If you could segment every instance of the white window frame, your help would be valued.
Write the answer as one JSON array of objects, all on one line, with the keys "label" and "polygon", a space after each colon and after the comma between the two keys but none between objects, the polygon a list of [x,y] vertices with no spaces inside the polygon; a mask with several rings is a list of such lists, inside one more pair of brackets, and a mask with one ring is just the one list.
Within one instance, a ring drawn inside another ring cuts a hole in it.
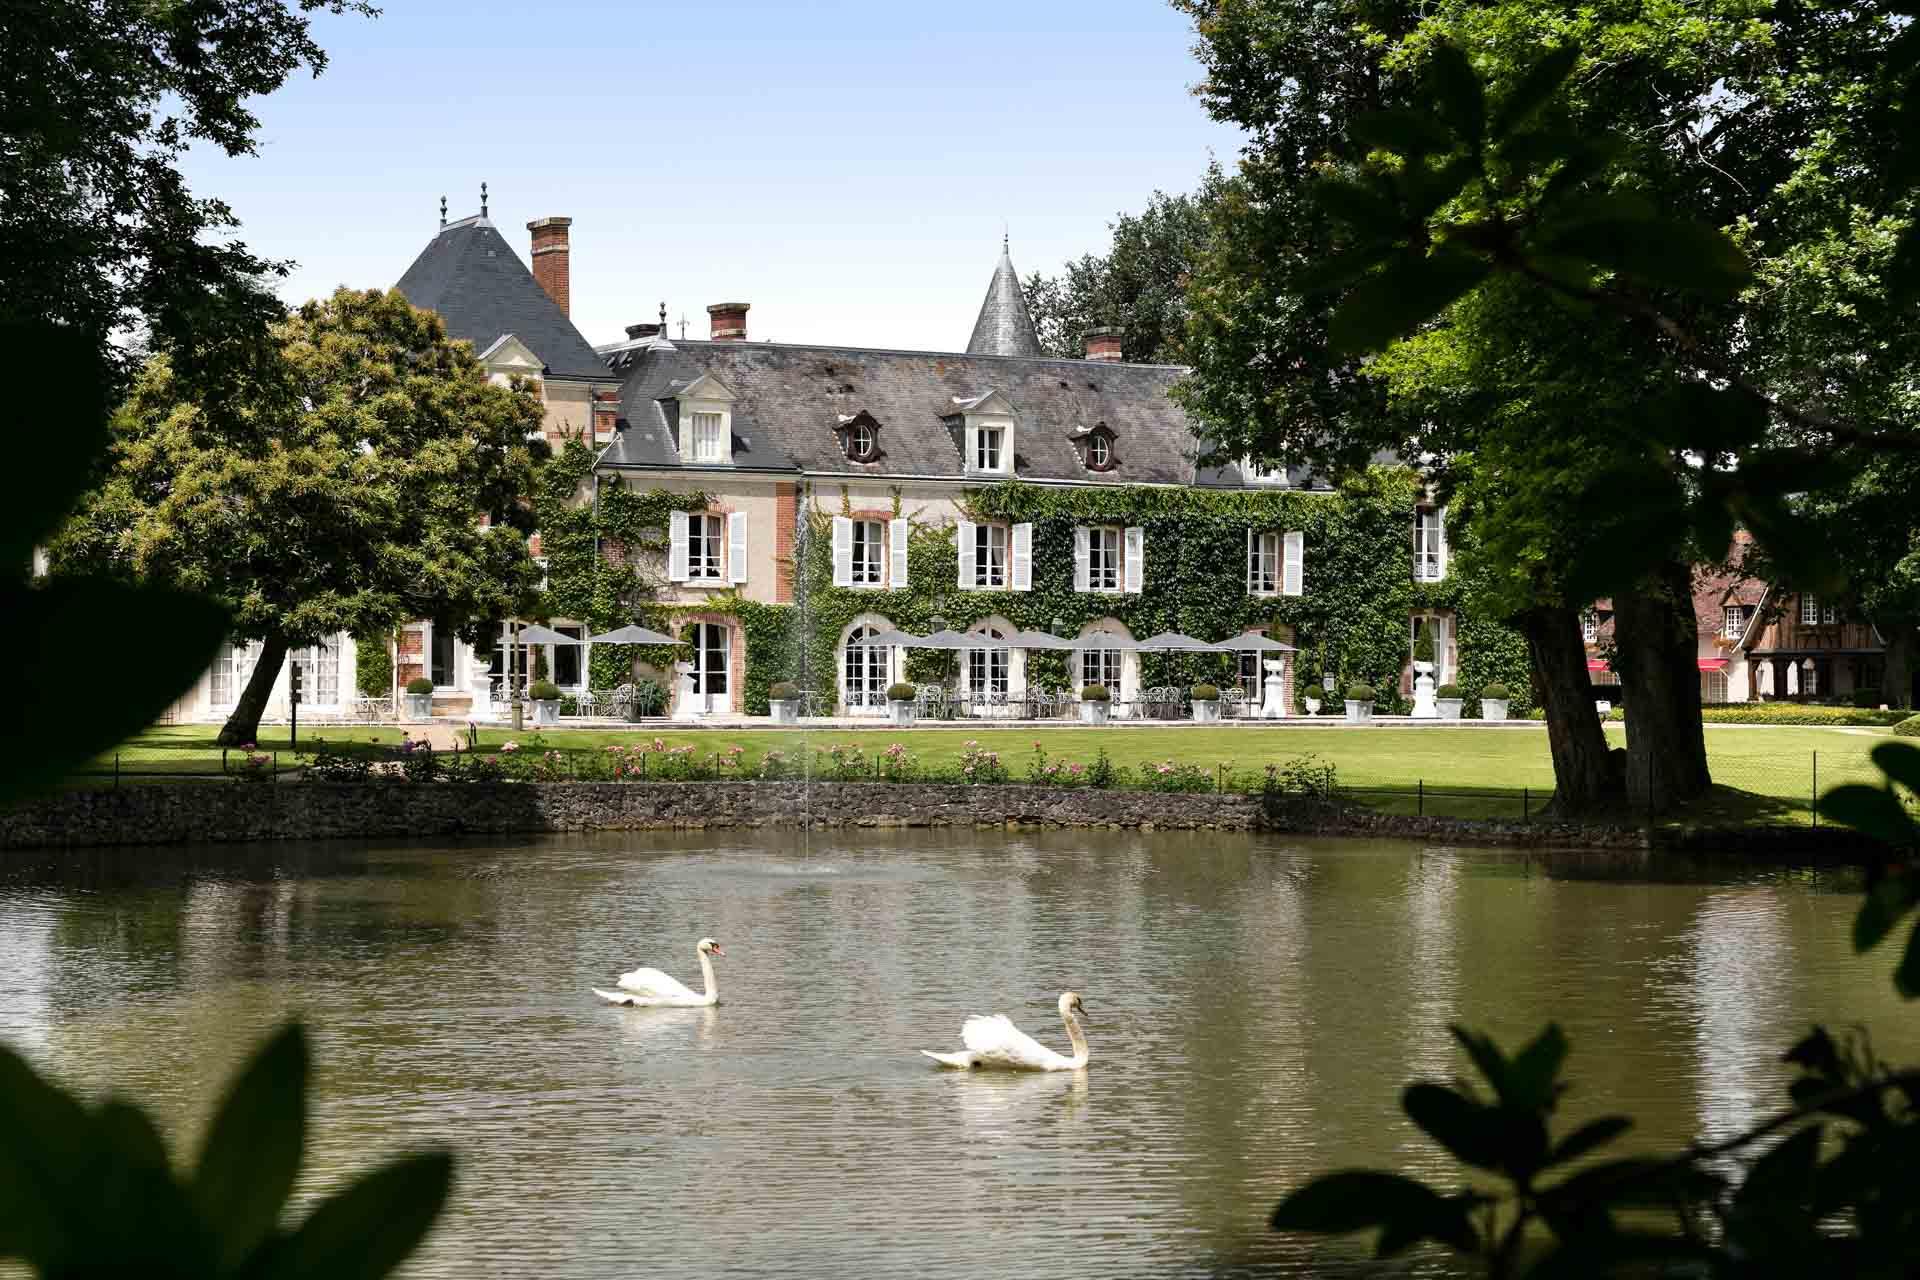
[{"label": "white window frame", "polygon": [[1581,625],[1583,641],[1588,644],[1597,642],[1599,622],[1597,615],[1594,610],[1586,610],[1581,613]]},{"label": "white window frame", "polygon": [[1800,598],[1800,624],[1805,625],[1817,625],[1819,621],[1819,606],[1817,597],[1809,593],[1803,593]]},{"label": "white window frame", "polygon": [[973,428],[972,469],[987,473],[1000,473],[1006,470],[1006,445],[1007,429],[1004,425],[983,423]]},{"label": "white window frame", "polygon": [[1250,484],[1287,487],[1288,481],[1285,466],[1274,467],[1261,463],[1256,463],[1250,456],[1241,458],[1240,467],[1244,481]]},{"label": "white window frame", "polygon": [[1119,594],[1123,583],[1123,550],[1124,542],[1122,528],[1113,526],[1091,526],[1086,529],[1088,553],[1087,591],[1096,593]]},{"label": "white window frame", "polygon": [[883,585],[885,578],[885,562],[888,552],[883,520],[856,517],[850,520],[850,552],[847,585],[858,588],[877,589]]},{"label": "white window frame", "polygon": [[1837,625],[1839,618],[1837,606],[1830,604],[1822,604],[1821,609],[1821,623],[1829,625]]},{"label": "white window frame", "polygon": [[1746,620],[1744,609],[1737,605],[1728,605],[1723,607],[1723,636],[1728,639],[1738,640],[1744,633]]},{"label": "white window frame", "polygon": [[693,462],[710,464],[722,461],[724,453],[722,436],[726,425],[726,414],[711,410],[695,410],[690,415],[693,438]]},{"label": "white window frame", "polygon": [[686,558],[685,582],[718,584],[724,581],[724,557],[728,538],[727,519],[725,515],[706,513],[689,513],[687,517]]},{"label": "white window frame", "polygon": [[1444,522],[1444,507],[1420,507],[1415,509],[1414,540],[1414,577],[1416,581],[1434,582],[1444,580],[1447,570],[1447,551]]},{"label": "white window frame", "polygon": [[1263,598],[1280,596],[1283,584],[1282,536],[1278,531],[1250,530],[1248,535],[1247,587],[1250,595]]},{"label": "white window frame", "polygon": [[[1001,643],[990,647],[978,647],[967,650],[967,689],[974,697],[989,697],[994,694],[1007,695],[1011,687],[1010,650]],[[976,633],[997,640],[1006,639],[997,629],[989,628]]]},{"label": "white window frame", "polygon": [[870,461],[877,442],[877,432],[870,423],[862,421],[854,424],[849,430],[848,437],[850,459],[857,461]]},{"label": "white window frame", "polygon": [[1010,585],[1011,546],[1010,527],[1003,523],[984,523],[971,526],[973,537],[973,553],[970,559],[973,566],[973,580],[967,587],[974,590],[1004,590]]},{"label": "white window frame", "polygon": [[1080,677],[1077,689],[1092,684],[1100,684],[1117,695],[1121,684],[1123,665],[1122,651],[1115,648],[1087,647],[1080,650],[1077,671]]}]

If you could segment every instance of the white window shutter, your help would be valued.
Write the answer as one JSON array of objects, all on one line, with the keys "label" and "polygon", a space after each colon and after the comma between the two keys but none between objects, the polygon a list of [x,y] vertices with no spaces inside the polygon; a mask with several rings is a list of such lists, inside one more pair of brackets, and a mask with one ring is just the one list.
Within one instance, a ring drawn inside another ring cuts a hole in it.
[{"label": "white window shutter", "polygon": [[1074,592],[1083,593],[1090,591],[1090,530],[1083,526],[1076,526],[1074,530]]},{"label": "white window shutter", "polygon": [[1445,507],[1440,507],[1435,510],[1436,531],[1438,550],[1438,577],[1445,578],[1448,569],[1449,550],[1447,540],[1445,520],[1446,512]]},{"label": "white window shutter", "polygon": [[1126,527],[1124,534],[1124,592],[1131,594],[1140,594],[1143,587],[1144,565],[1144,527]]},{"label": "white window shutter", "polygon": [[674,510],[670,515],[670,540],[668,564],[668,577],[671,582],[680,583],[687,581],[689,565],[689,549],[688,545],[689,527],[688,513]]},{"label": "white window shutter", "polygon": [[1283,595],[1291,596],[1304,595],[1304,533],[1297,531],[1284,533]]},{"label": "white window shutter", "polygon": [[1257,590],[1257,535],[1251,527],[1246,530],[1246,587],[1248,594],[1255,594]]},{"label": "white window shutter", "polygon": [[888,525],[890,545],[889,587],[895,590],[906,590],[909,584],[908,544],[910,528],[908,520],[902,516],[890,521]]},{"label": "white window shutter", "polygon": [[1018,591],[1027,591],[1031,589],[1032,568],[1032,523],[1020,523],[1012,526],[1012,552],[1011,589]]},{"label": "white window shutter", "polygon": [[975,556],[975,525],[965,520],[960,520],[957,525],[958,571],[958,587],[963,590],[974,590],[976,579]]},{"label": "white window shutter", "polygon": [[963,434],[963,446],[964,450],[963,471],[970,471],[975,469],[978,456],[977,449],[978,445],[977,438],[978,428],[970,423],[965,427]]},{"label": "white window shutter", "polygon": [[747,580],[748,570],[747,519],[745,512],[735,512],[728,515],[728,549],[727,553],[729,581],[733,584],[744,584]]},{"label": "white window shutter", "polygon": [[852,585],[852,521],[849,517],[833,516],[832,521],[832,553],[833,585],[837,587],[848,587]]}]

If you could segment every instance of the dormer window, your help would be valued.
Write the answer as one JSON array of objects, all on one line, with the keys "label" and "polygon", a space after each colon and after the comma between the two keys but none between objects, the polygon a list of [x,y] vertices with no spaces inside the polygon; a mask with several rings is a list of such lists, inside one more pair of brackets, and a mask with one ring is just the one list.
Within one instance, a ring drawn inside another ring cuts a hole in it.
[{"label": "dormer window", "polygon": [[959,441],[966,471],[974,474],[1007,475],[1014,473],[1014,426],[1013,407],[1002,394],[996,391],[976,397],[954,399],[955,411],[964,424]]},{"label": "dormer window", "polygon": [[848,456],[855,461],[868,461],[877,451],[877,433],[871,424],[864,422],[858,422],[850,430],[848,438]]},{"label": "dormer window", "polygon": [[1249,457],[1241,459],[1241,472],[1247,484],[1287,486],[1288,482],[1285,466],[1277,467],[1255,461]]},{"label": "dormer window", "polygon": [[1102,433],[1096,433],[1088,440],[1088,467],[1094,470],[1105,470],[1111,465],[1112,448],[1110,439]]},{"label": "dormer window", "polygon": [[710,375],[703,374],[675,393],[679,416],[679,450],[682,463],[690,465],[730,465],[733,461],[732,413],[735,396],[728,387]]}]

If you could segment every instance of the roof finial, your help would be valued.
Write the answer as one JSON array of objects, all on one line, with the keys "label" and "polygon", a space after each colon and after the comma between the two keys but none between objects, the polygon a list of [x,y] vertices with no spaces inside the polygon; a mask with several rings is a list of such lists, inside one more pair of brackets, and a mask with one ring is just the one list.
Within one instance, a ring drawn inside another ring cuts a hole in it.
[{"label": "roof finial", "polygon": [[662,299],[659,304],[659,332],[665,337],[667,326],[667,304]]},{"label": "roof finial", "polygon": [[1010,254],[1010,234],[1008,224],[1003,217],[1003,254]]},{"label": "roof finial", "polygon": [[488,216],[488,185],[484,180],[481,184],[481,212],[480,216],[484,218]]},{"label": "roof finial", "polygon": [[444,193],[440,198],[440,211],[439,224],[442,229],[446,227],[448,202]]}]

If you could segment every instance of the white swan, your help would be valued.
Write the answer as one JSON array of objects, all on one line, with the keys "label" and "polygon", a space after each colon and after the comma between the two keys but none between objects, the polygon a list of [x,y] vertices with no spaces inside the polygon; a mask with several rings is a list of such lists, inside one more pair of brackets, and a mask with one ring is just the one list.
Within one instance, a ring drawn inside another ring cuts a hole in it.
[{"label": "white swan", "polygon": [[1005,1015],[975,1016],[964,1021],[961,1036],[966,1050],[954,1053],[919,1051],[944,1067],[962,1069],[992,1069],[1022,1071],[1061,1071],[1085,1068],[1090,1053],[1078,1019],[1087,1017],[1079,994],[1069,991],[1059,997],[1058,1008],[1074,1051],[1071,1057],[1059,1054],[1017,1029]]},{"label": "white swan", "polygon": [[618,990],[592,989],[603,999],[616,1005],[690,1007],[718,1005],[719,997],[711,956],[725,956],[721,946],[713,938],[701,938],[696,947],[705,982],[705,993],[695,992],[659,969],[641,968],[620,975],[617,981]]}]

